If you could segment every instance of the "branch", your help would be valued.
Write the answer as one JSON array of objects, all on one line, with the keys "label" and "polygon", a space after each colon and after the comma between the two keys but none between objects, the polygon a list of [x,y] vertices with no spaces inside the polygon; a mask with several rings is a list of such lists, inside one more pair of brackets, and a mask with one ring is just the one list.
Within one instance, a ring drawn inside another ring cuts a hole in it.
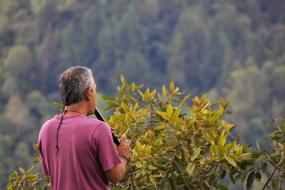
[{"label": "branch", "polygon": [[263,190],[265,190],[266,187],[272,179],[276,170],[278,169],[276,168],[274,168],[274,170],[271,175],[269,179],[268,177],[268,179],[263,187]]}]

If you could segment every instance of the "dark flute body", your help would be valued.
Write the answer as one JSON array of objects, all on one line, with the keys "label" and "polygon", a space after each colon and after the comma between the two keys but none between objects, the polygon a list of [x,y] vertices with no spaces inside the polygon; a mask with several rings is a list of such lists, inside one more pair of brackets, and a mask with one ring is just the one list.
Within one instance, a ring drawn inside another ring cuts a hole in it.
[{"label": "dark flute body", "polygon": [[[104,118],[102,116],[96,107],[95,112],[95,116],[96,116],[98,120],[105,122]],[[120,145],[120,141],[119,140],[113,132],[112,133],[112,137],[114,142],[118,147]]]}]

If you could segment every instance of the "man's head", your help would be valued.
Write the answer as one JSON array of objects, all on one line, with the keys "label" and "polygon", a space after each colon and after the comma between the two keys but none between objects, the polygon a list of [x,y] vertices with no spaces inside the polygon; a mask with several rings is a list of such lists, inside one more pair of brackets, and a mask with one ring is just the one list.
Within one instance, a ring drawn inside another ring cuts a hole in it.
[{"label": "man's head", "polygon": [[96,104],[96,86],[95,81],[92,74],[92,71],[88,68],[81,66],[74,66],[69,68],[61,74],[59,81],[59,86],[62,99],[64,106],[69,106],[78,104],[84,102],[85,104],[88,108],[88,114],[90,114],[94,113]]}]

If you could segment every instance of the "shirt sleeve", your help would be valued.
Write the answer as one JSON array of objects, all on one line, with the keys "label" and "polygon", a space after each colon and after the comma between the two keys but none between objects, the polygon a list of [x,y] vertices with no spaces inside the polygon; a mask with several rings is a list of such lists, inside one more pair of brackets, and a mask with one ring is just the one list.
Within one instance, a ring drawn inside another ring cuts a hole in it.
[{"label": "shirt sleeve", "polygon": [[95,146],[96,152],[97,152],[99,161],[104,172],[105,172],[111,169],[115,166],[121,163],[121,161],[115,145],[112,138],[112,135],[110,127],[107,124],[103,123],[102,124],[98,126],[98,128],[94,134],[93,132],[93,142]]}]

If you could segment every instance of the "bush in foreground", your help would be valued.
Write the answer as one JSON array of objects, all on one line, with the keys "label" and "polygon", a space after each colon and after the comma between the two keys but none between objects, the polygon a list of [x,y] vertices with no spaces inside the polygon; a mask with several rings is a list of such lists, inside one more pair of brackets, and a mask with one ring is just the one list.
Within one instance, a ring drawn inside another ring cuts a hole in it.
[{"label": "bush in foreground", "polygon": [[[253,151],[249,149],[249,145],[239,143],[239,137],[232,134],[235,125],[224,119],[224,115],[228,112],[228,103],[222,99],[212,103],[206,96],[190,98],[190,95],[185,95],[172,83],[167,87],[163,86],[161,92],[147,88],[142,91],[143,87],[133,83],[129,84],[122,75],[121,80],[122,84],[117,89],[118,93],[114,98],[105,97],[107,108],[113,112],[107,123],[113,127],[119,136],[127,135],[131,138],[133,151],[132,159],[129,165],[129,170],[123,182],[118,185],[114,185],[113,189],[227,189],[222,179],[230,178],[233,183],[240,180],[249,190],[255,183],[262,183],[263,189],[270,189],[281,188],[284,183],[284,144],[284,122],[274,128],[274,132],[271,134],[273,141],[272,145],[273,151]],[[25,171],[20,168],[21,174],[15,171],[9,175],[8,189],[48,189],[49,185],[37,174],[32,173],[32,169]]]}]

